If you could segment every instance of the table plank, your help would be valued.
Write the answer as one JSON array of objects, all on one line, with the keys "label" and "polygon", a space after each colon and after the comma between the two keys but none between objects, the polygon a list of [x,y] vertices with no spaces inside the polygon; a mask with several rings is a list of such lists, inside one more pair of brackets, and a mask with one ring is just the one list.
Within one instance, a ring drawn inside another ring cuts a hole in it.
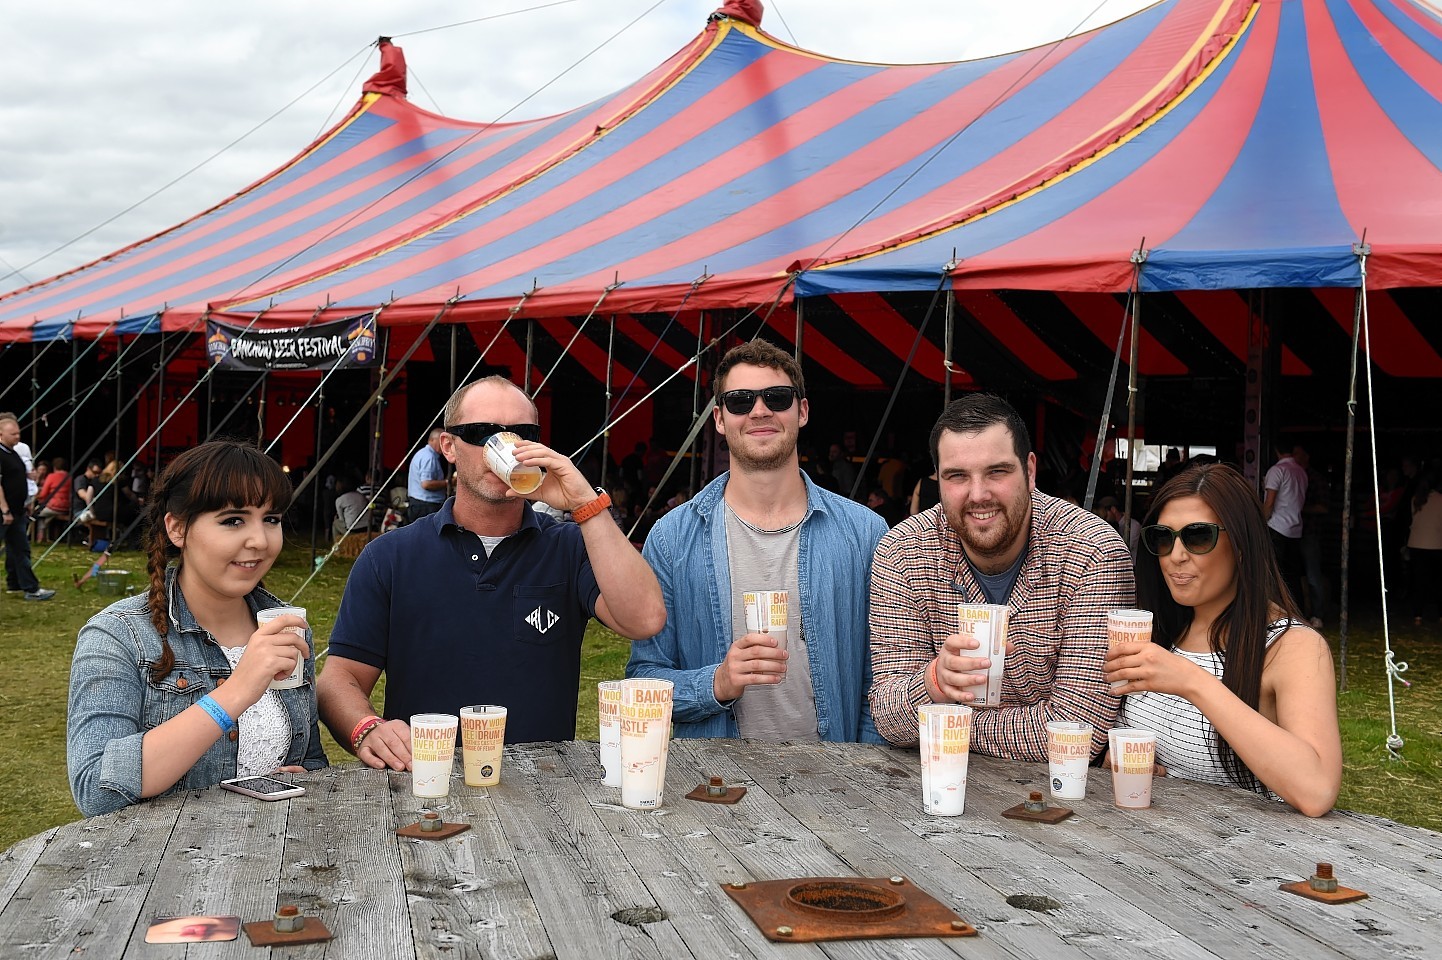
[{"label": "table plank", "polygon": [[335,937],[330,942],[285,948],[285,960],[414,960],[415,952],[411,939],[392,935],[408,924],[408,912],[397,839],[388,827],[393,818],[387,774],[354,763],[294,777],[307,788],[307,795],[291,800],[284,853],[274,907],[293,903],[305,914],[318,916]]},{"label": "table plank", "polygon": [[533,904],[532,897],[519,868],[513,846],[497,818],[494,798],[489,790],[466,788],[459,776],[453,776],[450,796],[441,800],[424,800],[413,796],[409,774],[390,774],[391,799],[395,810],[395,827],[415,822],[426,809],[436,810],[445,821],[471,823],[469,831],[441,841],[398,839],[410,925],[418,958],[469,957],[553,957],[550,939]]},{"label": "table plank", "polygon": [[[287,838],[290,801],[262,801],[218,788],[186,793],[162,858],[150,878],[150,888],[127,947],[127,954],[156,949],[144,942],[148,924],[156,916],[238,916],[242,923],[273,917],[280,865]],[[206,955],[227,960],[252,960],[253,952],[243,932],[237,940],[210,944]],[[148,803],[129,808],[141,817]]]},{"label": "table plank", "polygon": [[121,957],[149,892],[152,879],[182,809],[183,797],[170,797],[58,828],[0,912],[0,945],[26,956],[60,957],[78,953],[94,958]]}]

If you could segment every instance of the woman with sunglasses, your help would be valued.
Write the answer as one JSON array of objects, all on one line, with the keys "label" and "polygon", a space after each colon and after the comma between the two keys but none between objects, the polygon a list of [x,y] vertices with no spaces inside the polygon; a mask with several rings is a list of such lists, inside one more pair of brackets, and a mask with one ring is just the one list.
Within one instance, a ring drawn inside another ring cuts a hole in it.
[{"label": "woman with sunglasses", "polygon": [[1281,579],[1256,492],[1238,472],[1220,463],[1189,468],[1163,485],[1150,507],[1136,564],[1138,606],[1155,612],[1152,642],[1114,645],[1107,654],[1104,675],[1125,696],[1120,725],[1157,731],[1157,763],[1174,776],[1271,793],[1311,817],[1330,811],[1340,788],[1342,763],[1331,652],[1325,640],[1303,622]]},{"label": "woman with sunglasses", "polygon": [[[283,603],[259,585],[282,549],[281,515],[293,493],[281,466],[248,442],[216,440],[185,450],[167,466],[154,486],[147,507],[148,592],[120,600],[95,615],[79,630],[70,677],[67,743],[68,774],[76,804],[87,817],[110,812],[153,796],[209,787],[231,777],[318,769],[327,765],[318,730],[310,631],[304,620],[287,613],[258,626],[256,613]],[[270,684],[291,674],[299,658],[304,658],[303,681],[299,687],[272,689]]]}]

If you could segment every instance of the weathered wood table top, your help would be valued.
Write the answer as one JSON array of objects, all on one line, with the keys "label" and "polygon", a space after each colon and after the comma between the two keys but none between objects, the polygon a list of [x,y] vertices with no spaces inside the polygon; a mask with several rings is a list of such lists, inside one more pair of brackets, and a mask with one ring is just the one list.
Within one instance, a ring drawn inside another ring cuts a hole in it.
[{"label": "weathered wood table top", "polygon": [[[964,816],[943,819],[922,814],[916,753],[861,745],[806,745],[684,740],[671,744],[665,809],[644,813],[621,808],[618,791],[598,784],[597,745],[583,742],[507,747],[501,787],[468,789],[459,778],[435,810],[472,828],[445,841],[408,841],[393,834],[422,811],[407,776],[347,766],[298,777],[310,791],[296,800],[264,803],[216,789],[167,798],[45,832],[0,854],[0,957],[261,957],[248,940],[166,947],[144,943],[147,922],[156,915],[237,915],[245,922],[270,918],[278,904],[293,903],[325,921],[334,941],[270,951],[286,958],[677,958],[798,957],[876,958],[1237,957],[1442,957],[1442,835],[1344,812],[1313,820],[1244,792],[1158,779],[1151,811],[1127,812],[1113,807],[1109,774],[1095,769],[1074,817],[1056,825],[1030,824],[999,816],[1045,781],[1045,767],[972,757]],[[724,891],[722,883],[825,876],[882,877],[903,874],[980,930],[976,938],[769,943]],[[1333,862],[1341,883],[1372,895],[1347,905],[1321,905],[1278,890],[1279,882],[1307,879],[1318,861]],[[714,774],[750,790],[735,807],[697,803],[682,795]]]}]

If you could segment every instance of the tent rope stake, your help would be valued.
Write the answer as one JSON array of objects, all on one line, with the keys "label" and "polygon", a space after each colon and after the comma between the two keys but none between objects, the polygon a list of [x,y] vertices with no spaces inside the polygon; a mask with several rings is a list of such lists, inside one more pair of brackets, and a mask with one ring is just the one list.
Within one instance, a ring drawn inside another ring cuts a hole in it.
[{"label": "tent rope stake", "polygon": [[1405,740],[1397,733],[1395,685],[1399,681],[1405,685],[1411,687],[1401,676],[1408,668],[1407,663],[1397,661],[1390,642],[1390,629],[1386,582],[1385,557],[1383,551],[1380,494],[1375,416],[1375,394],[1370,357],[1371,346],[1368,307],[1366,261],[1371,247],[1365,243],[1365,232],[1363,241],[1354,247],[1358,258],[1361,282],[1359,290],[1362,340],[1366,343],[1368,359],[1365,369],[1367,381],[1367,407],[1370,441],[1372,449],[1372,475],[1375,512],[1378,518],[1377,535],[1382,602],[1382,620],[1390,722],[1390,732],[1385,742],[1389,757],[1400,760]]}]

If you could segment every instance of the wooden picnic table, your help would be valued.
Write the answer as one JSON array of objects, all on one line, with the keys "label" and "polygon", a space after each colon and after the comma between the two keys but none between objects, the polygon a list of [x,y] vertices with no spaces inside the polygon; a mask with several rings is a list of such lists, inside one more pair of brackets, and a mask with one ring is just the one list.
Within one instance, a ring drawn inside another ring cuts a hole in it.
[{"label": "wooden picnic table", "polygon": [[[444,841],[406,840],[393,833],[423,812],[407,776],[347,765],[296,777],[308,795],[268,804],[214,788],[154,801],[43,832],[0,854],[0,957],[114,957],[461,958],[870,958],[1243,957],[1442,957],[1442,834],[1341,811],[1313,820],[1247,792],[1158,779],[1151,810],[1130,812],[1113,807],[1109,773],[1095,769],[1073,817],[1053,826],[1010,820],[999,814],[1045,784],[1045,767],[972,756],[964,816],[945,818],[923,814],[916,752],[870,746],[679,740],[670,747],[665,809],[646,813],[622,808],[618,790],[601,786],[594,742],[508,746],[499,788],[466,788],[459,777],[435,810],[472,828]],[[770,943],[727,894],[723,884],[805,877],[886,877],[901,875],[979,929],[975,938]],[[282,903],[319,917],[335,935],[330,943],[260,950],[246,940],[171,947],[143,942],[150,917],[197,914],[268,921]],[[1371,897],[1345,906],[1314,903],[1278,889],[1280,882],[1307,879],[1319,860],[1334,863],[1340,882]],[[712,775],[750,790],[734,807],[693,802],[682,796]]]}]

